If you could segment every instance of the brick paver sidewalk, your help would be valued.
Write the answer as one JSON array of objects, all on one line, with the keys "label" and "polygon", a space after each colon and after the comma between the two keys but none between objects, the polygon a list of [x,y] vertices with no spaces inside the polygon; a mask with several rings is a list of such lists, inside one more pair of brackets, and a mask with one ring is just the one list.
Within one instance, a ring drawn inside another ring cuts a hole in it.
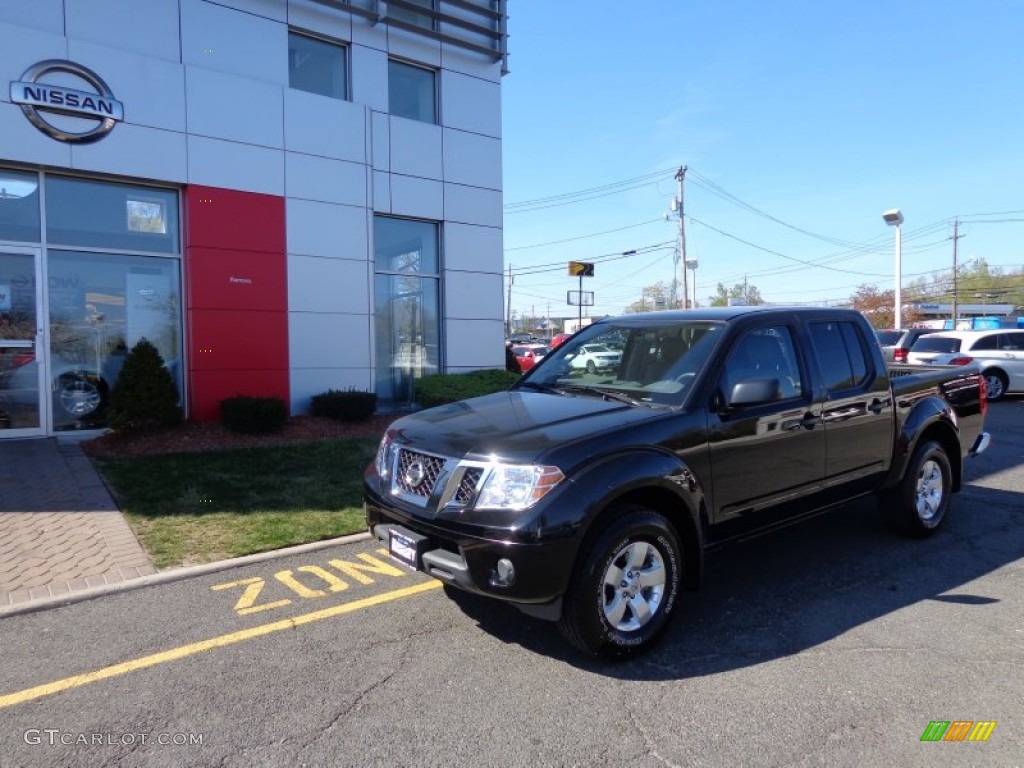
[{"label": "brick paver sidewalk", "polygon": [[88,459],[77,443],[45,439],[0,441],[0,608],[139,577],[156,571]]}]

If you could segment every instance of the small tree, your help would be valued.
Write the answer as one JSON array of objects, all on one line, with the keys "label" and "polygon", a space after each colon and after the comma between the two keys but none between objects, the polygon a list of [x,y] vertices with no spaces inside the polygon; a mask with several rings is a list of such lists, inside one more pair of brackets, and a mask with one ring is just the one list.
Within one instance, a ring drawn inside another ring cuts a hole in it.
[{"label": "small tree", "polygon": [[139,432],[162,426],[172,426],[181,422],[182,416],[177,387],[171,372],[164,366],[164,361],[156,347],[144,337],[129,352],[110,395],[110,412],[109,423],[115,430],[127,432]]}]

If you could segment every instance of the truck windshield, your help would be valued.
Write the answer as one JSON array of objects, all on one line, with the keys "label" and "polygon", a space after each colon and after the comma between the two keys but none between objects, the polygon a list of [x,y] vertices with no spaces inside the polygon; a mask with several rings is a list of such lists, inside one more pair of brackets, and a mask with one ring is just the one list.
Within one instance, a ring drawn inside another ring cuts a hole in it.
[{"label": "truck windshield", "polygon": [[724,325],[716,322],[698,321],[656,325],[632,324],[626,320],[595,324],[553,350],[527,374],[517,387],[536,389],[560,389],[600,396],[604,392],[624,394],[638,404],[678,406],[706,364],[717,342],[723,335]]}]

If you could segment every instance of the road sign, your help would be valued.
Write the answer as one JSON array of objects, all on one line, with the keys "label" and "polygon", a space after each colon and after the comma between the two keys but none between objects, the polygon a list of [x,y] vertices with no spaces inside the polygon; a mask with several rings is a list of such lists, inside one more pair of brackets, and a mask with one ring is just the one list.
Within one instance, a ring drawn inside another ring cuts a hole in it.
[{"label": "road sign", "polygon": [[581,277],[586,276],[594,277],[594,264],[592,263],[575,261],[569,261],[569,275]]},{"label": "road sign", "polygon": [[594,306],[594,291],[567,291],[567,305],[588,306]]}]

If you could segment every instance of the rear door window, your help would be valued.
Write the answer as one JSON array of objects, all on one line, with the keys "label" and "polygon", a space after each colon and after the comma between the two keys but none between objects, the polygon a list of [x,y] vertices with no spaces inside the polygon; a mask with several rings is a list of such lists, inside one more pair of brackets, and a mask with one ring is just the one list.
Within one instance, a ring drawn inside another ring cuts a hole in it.
[{"label": "rear door window", "polygon": [[861,386],[867,382],[871,368],[857,327],[851,322],[816,322],[808,324],[815,352],[821,366],[821,374],[830,393],[837,392]]}]

